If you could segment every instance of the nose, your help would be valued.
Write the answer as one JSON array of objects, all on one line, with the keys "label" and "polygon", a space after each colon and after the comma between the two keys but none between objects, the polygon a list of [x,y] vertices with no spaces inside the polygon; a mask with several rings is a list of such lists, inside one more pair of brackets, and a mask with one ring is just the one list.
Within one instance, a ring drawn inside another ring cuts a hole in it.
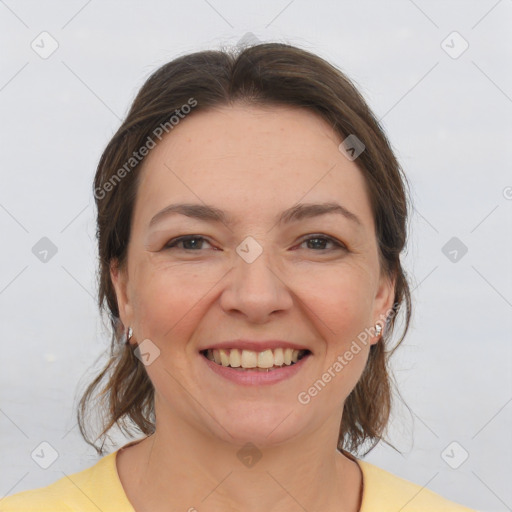
[{"label": "nose", "polygon": [[266,323],[270,318],[271,314],[290,309],[293,304],[292,294],[279,269],[272,262],[266,249],[257,259],[249,263],[237,255],[235,259],[234,266],[227,276],[227,282],[220,299],[221,306],[226,313],[242,315],[252,323]]}]

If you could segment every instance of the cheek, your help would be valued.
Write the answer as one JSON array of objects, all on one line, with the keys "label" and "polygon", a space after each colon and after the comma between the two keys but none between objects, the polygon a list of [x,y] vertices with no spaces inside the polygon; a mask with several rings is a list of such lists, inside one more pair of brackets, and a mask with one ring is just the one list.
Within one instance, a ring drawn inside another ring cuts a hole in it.
[{"label": "cheek", "polygon": [[328,343],[328,351],[335,348],[340,350],[363,330],[369,326],[367,322],[371,321],[372,291],[372,276],[365,267],[353,265],[340,266],[308,273],[301,273],[301,277],[295,279],[295,290],[306,307],[304,311],[305,316],[315,321],[317,328]]},{"label": "cheek", "polygon": [[[316,272],[314,276],[305,277],[307,273],[297,283],[297,290],[302,290],[301,299],[307,307],[304,310],[304,314],[315,323],[314,329],[319,332],[323,345],[320,349],[319,358],[320,367],[317,378],[321,381],[315,389],[311,389],[311,397],[326,385],[327,391],[320,393],[323,397],[317,402],[328,407],[336,407],[342,403],[357,383],[364,369],[370,347],[368,331],[371,322],[372,290],[372,275],[364,266],[354,265]],[[307,384],[315,386],[314,382]]]},{"label": "cheek", "polygon": [[139,270],[136,281],[136,298],[134,302],[134,314],[137,319],[141,335],[152,340],[158,345],[173,340],[172,346],[175,347],[185,343],[197,324],[202,307],[202,301],[208,301],[208,294],[220,279],[211,273],[205,274],[190,265],[182,265],[164,266],[160,265],[156,267],[147,266]]}]

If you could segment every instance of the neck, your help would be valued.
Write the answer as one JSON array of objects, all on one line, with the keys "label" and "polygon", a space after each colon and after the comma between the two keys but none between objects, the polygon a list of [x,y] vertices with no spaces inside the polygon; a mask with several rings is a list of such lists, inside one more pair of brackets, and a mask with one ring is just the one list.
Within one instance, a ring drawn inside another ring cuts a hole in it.
[{"label": "neck", "polygon": [[168,510],[184,510],[192,512],[203,510],[225,512],[243,510],[248,512],[295,511],[300,509],[345,512],[358,512],[360,505],[361,472],[357,464],[336,450],[338,426],[334,429],[327,423],[318,431],[277,445],[251,446],[243,442],[231,443],[195,429],[178,417],[157,423],[156,433],[130,448],[133,452],[125,457],[125,470],[118,470],[127,495],[137,512]]}]

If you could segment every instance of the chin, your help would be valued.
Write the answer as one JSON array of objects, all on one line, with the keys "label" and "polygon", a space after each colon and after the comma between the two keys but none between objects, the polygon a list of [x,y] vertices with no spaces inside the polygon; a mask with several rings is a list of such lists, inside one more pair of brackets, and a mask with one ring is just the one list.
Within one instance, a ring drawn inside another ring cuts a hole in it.
[{"label": "chin", "polygon": [[217,434],[226,442],[239,445],[245,445],[248,441],[259,447],[276,445],[285,442],[301,433],[304,418],[300,418],[298,414],[299,410],[296,405],[287,407],[281,403],[265,404],[254,401],[221,410],[217,410],[216,419],[219,422],[212,426]]}]

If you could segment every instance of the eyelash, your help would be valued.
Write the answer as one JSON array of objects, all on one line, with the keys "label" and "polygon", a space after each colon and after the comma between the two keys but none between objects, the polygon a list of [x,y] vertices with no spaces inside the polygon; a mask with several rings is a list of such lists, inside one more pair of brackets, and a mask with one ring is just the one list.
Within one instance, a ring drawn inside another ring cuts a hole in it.
[{"label": "eyelash", "polygon": [[[198,235],[186,235],[170,240],[164,247],[164,249],[176,249],[177,244],[188,241],[193,240],[203,240],[207,242],[209,241],[206,238]],[[331,242],[335,246],[332,250],[336,248],[347,250],[345,245],[334,238],[324,235],[312,235],[307,238],[303,239],[300,243],[301,245],[305,242],[312,240],[323,240],[327,242]],[[199,252],[198,250],[190,249],[183,249],[177,248],[185,251],[195,252]],[[323,252],[327,251],[326,249],[322,250],[316,250],[312,249],[313,251],[318,252]]]}]

